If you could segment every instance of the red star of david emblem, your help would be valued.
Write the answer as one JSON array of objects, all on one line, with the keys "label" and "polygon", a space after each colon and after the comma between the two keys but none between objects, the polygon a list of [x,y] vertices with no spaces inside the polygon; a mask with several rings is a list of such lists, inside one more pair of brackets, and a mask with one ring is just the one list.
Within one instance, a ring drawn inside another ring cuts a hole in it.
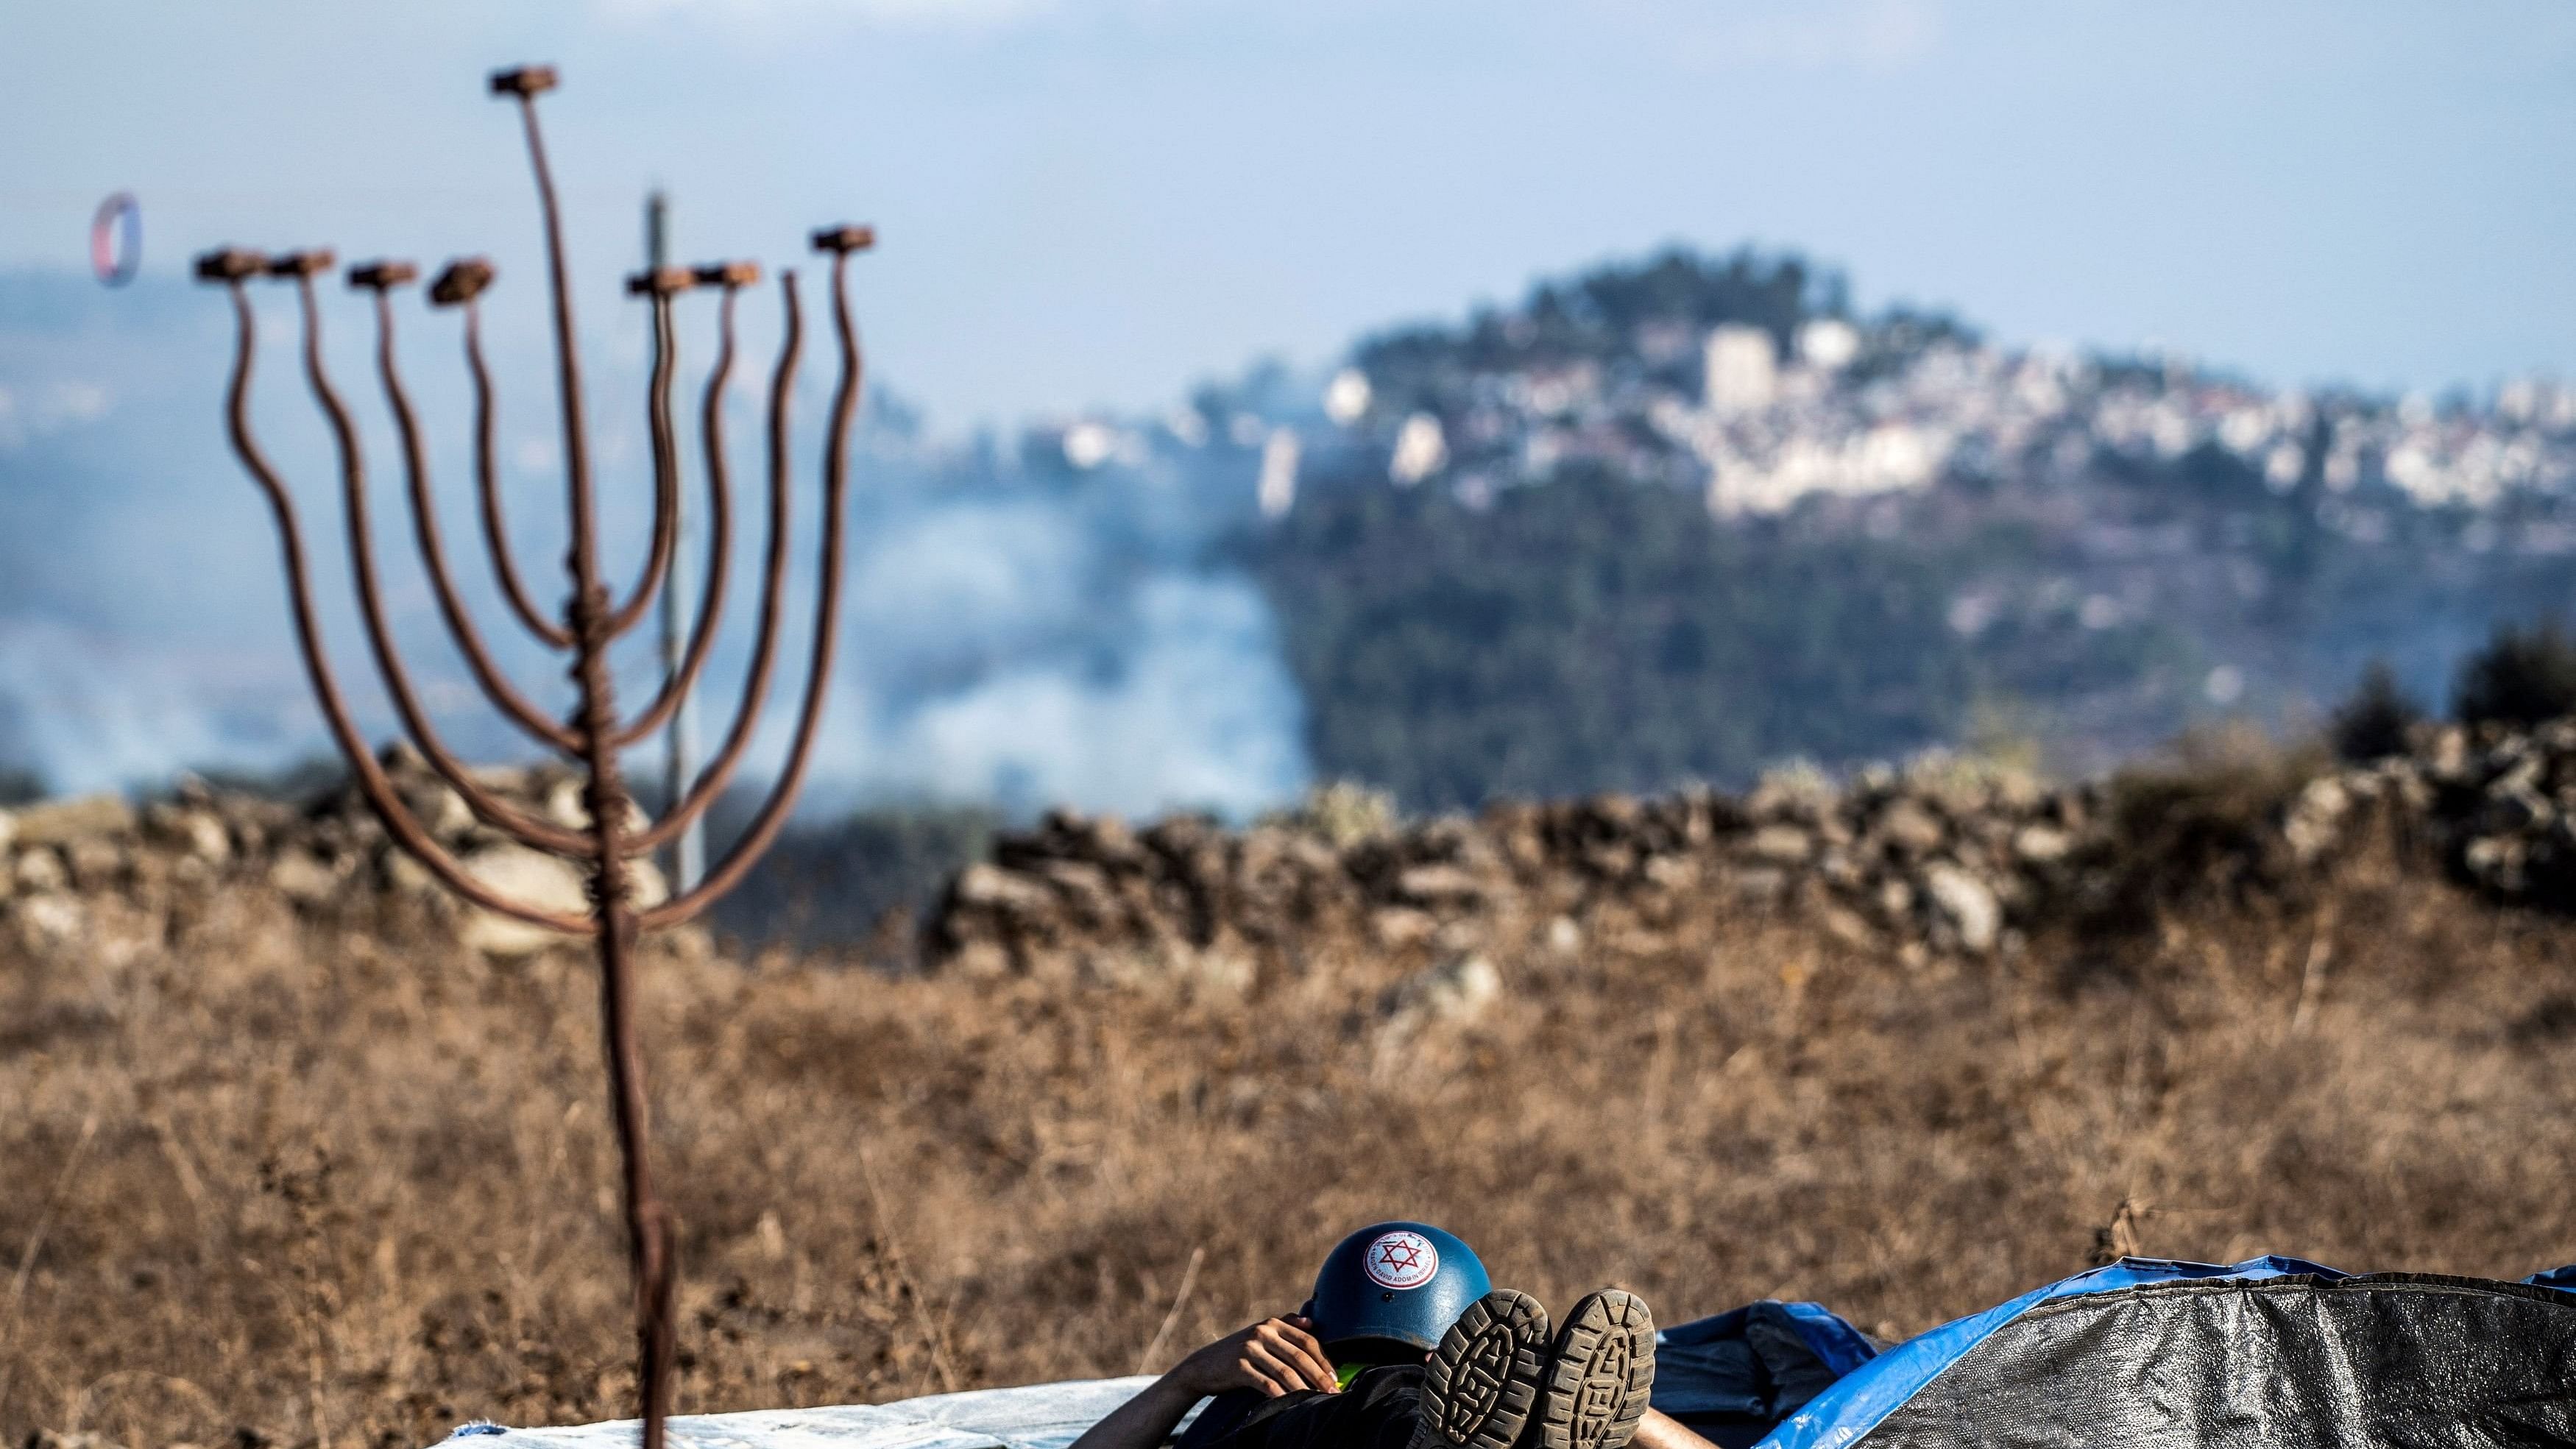
[{"label": "red star of david emblem", "polygon": [[1420,1267],[1419,1250],[1415,1244],[1398,1240],[1390,1240],[1379,1245],[1380,1263],[1392,1272],[1408,1273]]}]

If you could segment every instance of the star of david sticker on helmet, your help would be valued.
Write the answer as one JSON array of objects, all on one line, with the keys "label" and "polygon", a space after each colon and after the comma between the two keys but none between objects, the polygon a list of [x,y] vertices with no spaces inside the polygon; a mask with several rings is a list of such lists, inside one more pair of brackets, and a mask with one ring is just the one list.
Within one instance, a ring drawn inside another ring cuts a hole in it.
[{"label": "star of david sticker on helmet", "polygon": [[1371,1242],[1363,1258],[1364,1269],[1371,1280],[1387,1288],[1401,1290],[1417,1288],[1429,1282],[1438,1271],[1439,1255],[1434,1244],[1421,1234],[1399,1229],[1383,1235]]}]

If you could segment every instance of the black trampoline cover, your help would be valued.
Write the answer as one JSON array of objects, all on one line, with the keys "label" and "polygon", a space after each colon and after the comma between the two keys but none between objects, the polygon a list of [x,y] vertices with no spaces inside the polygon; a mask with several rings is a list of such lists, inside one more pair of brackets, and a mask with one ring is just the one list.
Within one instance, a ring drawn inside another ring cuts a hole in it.
[{"label": "black trampoline cover", "polygon": [[2511,1446],[2576,1445],[2576,1295],[2545,1287],[2408,1274],[2337,1278],[2292,1274],[2267,1278],[2169,1281],[2040,1301],[1974,1341],[1918,1389],[1866,1428],[1849,1421],[1821,1438],[1883,1449],[1928,1446],[2198,1446]]}]

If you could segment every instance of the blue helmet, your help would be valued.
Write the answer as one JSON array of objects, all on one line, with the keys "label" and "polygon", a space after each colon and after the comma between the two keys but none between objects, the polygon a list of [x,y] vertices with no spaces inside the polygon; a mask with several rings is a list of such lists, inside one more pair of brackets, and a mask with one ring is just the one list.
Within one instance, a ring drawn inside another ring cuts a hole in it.
[{"label": "blue helmet", "polygon": [[1304,1314],[1314,1322],[1316,1337],[1339,1358],[1398,1358],[1430,1351],[1465,1309],[1491,1290],[1487,1272],[1473,1250],[1461,1239],[1437,1227],[1413,1221],[1388,1221],[1365,1227],[1343,1239],[1325,1259]]}]

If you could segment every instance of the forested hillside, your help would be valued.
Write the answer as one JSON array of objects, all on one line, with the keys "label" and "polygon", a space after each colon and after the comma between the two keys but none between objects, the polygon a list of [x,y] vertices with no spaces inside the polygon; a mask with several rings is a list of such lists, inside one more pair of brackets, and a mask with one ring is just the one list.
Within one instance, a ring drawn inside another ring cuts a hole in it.
[{"label": "forested hillside", "polygon": [[1671,255],[1538,289],[1521,305],[1366,342],[1326,392],[1328,418],[1302,424],[1293,497],[1236,538],[1276,609],[1318,773],[1382,783],[1415,808],[1748,777],[1790,756],[1838,764],[1999,731],[2035,743],[2063,769],[2098,769],[2199,720],[2239,715],[2297,728],[2316,721],[2377,656],[2424,697],[2439,698],[2458,659],[2498,621],[2550,616],[2576,592],[2576,395],[2539,383],[2447,402],[2271,391],[2170,358],[2073,357],[1998,348],[1954,320],[1903,311],[1856,318],[1839,283],[1792,259]]},{"label": "forested hillside", "polygon": [[1710,517],[1694,494],[1585,467],[1475,510],[1440,492],[1355,489],[1330,495],[1285,521],[1260,547],[1262,573],[1280,607],[1290,663],[1309,698],[1311,749],[1326,772],[1372,781],[1421,806],[1471,805],[1493,795],[1541,796],[1602,789],[1647,790],[1692,778],[1740,777],[1764,760],[1805,754],[1848,759],[1952,736],[1965,726],[1978,675],[1968,647],[1941,624],[1955,572],[1943,558],[1865,536],[1798,537],[1777,526],[1729,527]]}]

